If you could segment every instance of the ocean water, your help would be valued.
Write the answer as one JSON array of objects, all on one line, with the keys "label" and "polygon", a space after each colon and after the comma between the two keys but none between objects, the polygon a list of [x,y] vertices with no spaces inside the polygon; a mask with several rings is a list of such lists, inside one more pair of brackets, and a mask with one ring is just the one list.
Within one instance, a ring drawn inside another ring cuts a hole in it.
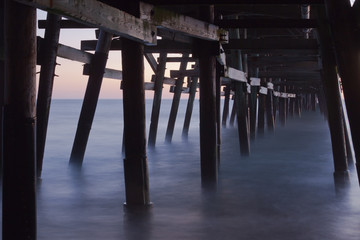
[{"label": "ocean water", "polygon": [[[189,140],[182,140],[181,135],[187,101],[182,100],[180,106],[172,143],[164,144],[165,134],[172,100],[166,100],[162,102],[156,150],[148,151],[148,158],[150,182],[150,197],[153,204],[151,208],[144,210],[131,210],[124,207],[125,198],[123,168],[122,141],[122,100],[100,100],[90,135],[81,174],[75,175],[69,170],[68,163],[82,101],[80,100],[56,100],[52,102],[42,178],[37,184],[38,224],[38,239],[88,239],[127,239],[132,240],[151,239],[226,239],[323,240],[351,240],[360,239],[360,190],[354,169],[351,169],[351,184],[341,189],[335,189],[332,175],[333,169],[330,139],[327,124],[318,112],[303,112],[302,117],[289,118],[285,127],[276,126],[275,134],[266,132],[264,136],[251,143],[251,156],[243,159],[240,155],[236,128],[228,126],[222,129],[222,142],[218,189],[214,192],[207,192],[201,188],[200,173],[199,120],[199,111],[198,100],[195,100],[194,110],[189,132]],[[148,127],[152,101],[147,99],[146,104]]]}]

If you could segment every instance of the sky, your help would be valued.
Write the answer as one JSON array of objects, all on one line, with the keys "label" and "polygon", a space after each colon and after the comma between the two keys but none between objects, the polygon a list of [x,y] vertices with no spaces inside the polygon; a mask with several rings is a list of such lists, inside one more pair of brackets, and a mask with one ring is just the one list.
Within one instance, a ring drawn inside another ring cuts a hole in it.
[{"label": "sky", "polygon": [[[88,77],[82,75],[83,63],[69,60],[58,57],[56,62],[61,65],[56,66],[55,74],[57,75],[54,80],[53,95],[53,99],[82,99],[85,93]],[[80,49],[81,40],[95,40],[95,29],[61,29],[59,43],[79,49]],[[101,89],[99,98],[104,99],[117,99],[122,98],[122,90],[120,90],[120,81],[118,80],[104,78]],[[106,67],[119,70],[122,70],[121,63],[121,51],[110,51],[108,61]],[[145,76],[145,81],[149,83],[153,72],[146,60],[144,58]],[[170,69],[178,69],[179,65],[178,63],[167,63],[167,69],[164,76],[169,76]],[[172,98],[173,94],[169,92],[169,86],[164,86],[163,93],[163,98]],[[37,15],[38,20],[46,19],[46,12],[38,10]],[[145,92],[145,97],[148,99],[153,97],[154,92],[149,90]],[[43,37],[44,33],[44,29],[38,29],[37,35]],[[182,94],[182,98],[187,98],[188,94]],[[40,72],[40,66],[37,67],[37,72]],[[158,55],[154,54],[154,56],[157,60]],[[191,67],[189,63],[187,67]],[[36,77],[40,77],[38,73]]]}]

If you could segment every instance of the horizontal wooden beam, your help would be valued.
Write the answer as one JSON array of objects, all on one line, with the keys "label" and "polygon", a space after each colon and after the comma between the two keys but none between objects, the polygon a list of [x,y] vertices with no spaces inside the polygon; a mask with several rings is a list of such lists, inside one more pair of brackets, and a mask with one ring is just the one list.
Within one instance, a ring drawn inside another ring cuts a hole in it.
[{"label": "horizontal wooden beam", "polygon": [[156,5],[217,5],[238,4],[296,4],[298,5],[303,4],[322,4],[325,2],[322,0],[170,0],[172,1],[166,0],[148,0],[148,3],[149,2]]},{"label": "horizontal wooden beam", "polygon": [[60,44],[58,45],[57,56],[60,57],[71,60],[76,61],[83,63],[90,64],[93,56],[93,54],[76,49],[71,47]]},{"label": "horizontal wooden beam", "polygon": [[197,68],[196,70],[192,69],[193,70],[178,71],[180,70],[171,70],[170,73],[170,77],[172,78],[189,77],[199,77],[199,71]]},{"label": "horizontal wooden beam", "polygon": [[67,17],[85,24],[101,28],[106,31],[126,38],[130,38],[148,44],[156,44],[156,27],[148,24],[148,23],[125,12],[100,2],[95,0],[19,0],[15,1],[25,4],[47,11],[63,16]]},{"label": "horizontal wooden beam", "polygon": [[[158,53],[164,51],[162,52],[173,53],[191,53],[192,51],[192,47],[190,44],[182,43],[177,42],[168,40],[157,40],[157,45],[151,46],[145,46],[143,50],[147,53]],[[86,41],[81,41],[81,49],[85,51],[91,51],[95,50],[97,41],[95,40],[84,40]],[[112,41],[110,50],[121,50],[122,48],[121,40],[116,39]]]},{"label": "horizontal wooden beam", "polygon": [[[122,80],[122,71],[118,70],[105,68],[103,77],[106,78],[113,79]],[[90,70],[91,66],[90,64],[85,64],[83,68],[83,75],[88,75],[90,74]]]},{"label": "horizontal wooden beam", "polygon": [[273,49],[289,49],[300,50],[307,49],[318,50],[318,42],[314,39],[294,39],[280,38],[281,39],[272,38],[270,39],[230,39],[228,44],[223,45],[225,49],[239,49],[244,50],[248,49],[252,50]]},{"label": "horizontal wooden beam", "polygon": [[164,28],[168,29],[188,35],[193,37],[208,40],[219,41],[221,37],[220,34],[219,27],[215,25],[187,16],[183,15],[146,3],[140,2],[140,18],[147,21],[155,26]]},{"label": "horizontal wooden beam", "polygon": [[[87,25],[82,23],[77,22],[72,20],[62,19],[60,22],[60,28],[65,29],[82,29],[95,28],[97,27]],[[38,28],[41,29],[45,29],[46,27],[46,20],[38,20]]]},{"label": "horizontal wooden beam", "polygon": [[184,58],[186,57],[168,57],[167,60],[167,62],[184,62],[182,61],[191,62],[196,62],[197,60],[196,58],[190,57]]},{"label": "horizontal wooden beam", "polygon": [[249,19],[231,19],[215,20],[215,24],[222,28],[227,28],[225,29],[232,28],[317,28],[317,23],[315,19],[296,19],[274,18],[251,18]]}]

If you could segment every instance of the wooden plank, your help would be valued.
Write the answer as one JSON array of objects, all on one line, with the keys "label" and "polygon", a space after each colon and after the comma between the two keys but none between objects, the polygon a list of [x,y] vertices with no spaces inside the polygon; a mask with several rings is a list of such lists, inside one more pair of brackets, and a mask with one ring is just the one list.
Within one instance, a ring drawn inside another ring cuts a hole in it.
[{"label": "wooden plank", "polygon": [[[192,45],[190,44],[185,43],[181,43],[170,40],[157,40],[157,45],[153,46],[144,46],[144,52],[147,53],[158,53],[162,52],[173,53],[191,53],[192,51]],[[96,46],[96,40],[84,40],[86,41],[81,41],[81,50],[88,51],[94,51]],[[112,41],[111,48],[110,50],[122,50],[122,46],[121,41],[122,40],[116,39]]]},{"label": "wooden plank", "polygon": [[57,53],[58,57],[61,57],[67,59],[84,63],[89,64],[91,63],[91,61],[93,54],[85,52],[82,51],[71,47],[60,44],[59,43]]},{"label": "wooden plank", "polygon": [[186,76],[191,77],[199,77],[199,70],[197,69],[194,69],[190,70],[186,70],[182,71],[176,70],[171,70],[170,73],[170,77],[173,78],[177,78]]},{"label": "wooden plank", "polygon": [[140,18],[149,22],[150,24],[180,32],[193,37],[202,39],[207,40],[220,41],[220,32],[218,27],[212,24],[187,16],[178,14],[174,12],[156,6],[141,2],[140,5]]},{"label": "wooden plank", "polygon": [[149,44],[156,44],[156,28],[148,23],[125,12],[95,0],[19,0],[15,1],[32,6],[46,11],[53,12],[60,15],[65,16],[85,24],[87,24],[104,29],[104,30],[114,34]]},{"label": "wooden plank", "polygon": [[226,67],[225,70],[225,77],[227,77],[235,81],[243,82],[247,82],[247,80],[245,72],[241,71],[231,67]]},{"label": "wooden plank", "polygon": [[168,57],[167,60],[167,62],[180,62],[184,61],[191,62],[196,62],[197,60],[196,58],[190,57],[186,58],[180,57]]},{"label": "wooden plank", "polygon": [[[63,29],[83,29],[96,28],[93,26],[91,26],[81,23],[71,20],[66,19],[62,19],[60,22],[60,28]],[[38,20],[38,27],[39,29],[43,29],[46,28],[46,20]]]},{"label": "wooden plank", "polygon": [[[112,79],[122,80],[122,71],[118,70],[105,68],[103,78],[107,78]],[[91,70],[91,65],[89,64],[85,64],[83,67],[83,75],[89,75]]]},{"label": "wooden plank", "polygon": [[278,28],[317,28],[317,23],[315,19],[295,19],[273,18],[259,18],[253,19],[247,18],[249,19],[224,19],[216,21],[215,24],[222,28]]}]

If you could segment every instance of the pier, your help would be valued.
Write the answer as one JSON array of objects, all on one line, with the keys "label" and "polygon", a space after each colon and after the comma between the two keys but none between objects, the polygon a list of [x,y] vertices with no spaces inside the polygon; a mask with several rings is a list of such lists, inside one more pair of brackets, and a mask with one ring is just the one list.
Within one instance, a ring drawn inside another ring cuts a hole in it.
[{"label": "pier", "polygon": [[[287,188],[291,188],[282,177],[274,173],[283,167],[293,171],[275,152],[288,151],[295,168],[319,169],[322,165],[333,175],[333,186],[338,194],[342,189],[357,184],[355,170],[359,171],[360,147],[360,114],[357,107],[360,102],[360,52],[358,40],[360,1],[356,0],[353,4],[346,0],[263,0],[219,1],[155,0],[126,2],[106,0],[6,0],[1,3],[0,80],[1,109],[0,140],[2,180],[2,239],[37,239],[37,211],[36,190],[39,182],[47,182],[43,175],[44,154],[57,58],[63,58],[83,63],[83,75],[89,76],[69,159],[69,165],[73,174],[80,176],[95,115],[102,83],[107,78],[119,80],[119,92],[122,91],[123,141],[118,143],[118,148],[124,150],[122,176],[116,176],[124,179],[124,211],[156,211],[156,202],[151,198],[152,188],[150,184],[149,157],[156,157],[156,151],[160,141],[172,145],[181,96],[186,95],[188,99],[182,132],[184,143],[188,140],[196,95],[199,91],[198,161],[200,185],[202,190],[210,194],[215,200],[226,194],[226,183],[235,184],[234,179],[227,180],[226,172],[237,169],[240,178],[258,178],[259,183],[243,184],[237,191],[249,194],[245,187],[264,188],[262,181],[273,179],[277,188],[283,183]],[[319,130],[321,145],[330,136],[329,148],[313,156],[304,153],[315,150],[307,147],[307,142],[318,137],[310,133],[311,123],[320,128],[318,111],[328,123],[329,135]],[[94,39],[82,39],[80,49],[59,43],[59,34],[65,28],[94,30]],[[170,86],[173,97],[164,140],[158,137],[160,111],[164,86]],[[150,127],[146,128],[145,91],[153,92]],[[122,51],[118,69],[106,68],[108,56],[113,51]],[[255,171],[252,161],[267,165],[272,171],[257,174],[239,169],[240,165]],[[277,212],[275,204],[284,193],[275,191],[275,195],[268,198],[275,203],[263,211]],[[278,139],[278,144],[285,144],[284,139],[295,145],[284,148],[273,146],[270,152],[265,146],[271,146],[271,138]],[[151,79],[145,79],[144,66],[146,60],[154,74]],[[47,19],[37,21],[36,9],[47,11]],[[179,68],[170,70],[169,75],[165,74],[168,63],[178,63]],[[227,141],[236,142],[236,148],[223,151]],[[326,152],[332,159],[332,165],[318,157]],[[240,212],[247,207],[246,201],[232,207]],[[37,27],[45,30],[44,37],[36,36]],[[39,83],[36,87],[36,66],[40,66]],[[234,159],[229,160],[228,151],[236,152]],[[304,184],[312,178],[306,174],[303,178]],[[265,161],[267,150],[272,162]],[[236,135],[230,134],[229,129],[236,129]],[[300,153],[308,159],[302,163]],[[173,149],[172,154],[184,154]],[[291,236],[284,233],[279,239]],[[238,162],[239,166],[228,166]],[[250,212],[248,218],[255,219]],[[149,220],[139,219],[146,224]],[[319,160],[321,165],[313,166]],[[332,218],[338,213],[331,212]]]}]

